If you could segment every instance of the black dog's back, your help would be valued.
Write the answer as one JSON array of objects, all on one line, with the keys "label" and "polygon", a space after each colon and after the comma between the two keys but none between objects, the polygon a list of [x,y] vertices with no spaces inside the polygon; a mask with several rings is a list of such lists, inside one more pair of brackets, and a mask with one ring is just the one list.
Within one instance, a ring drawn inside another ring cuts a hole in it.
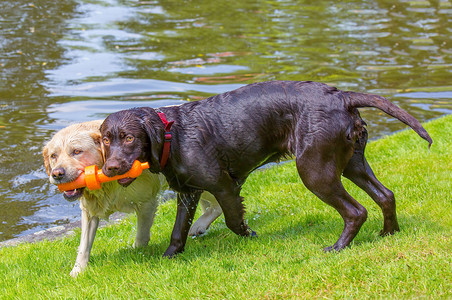
[{"label": "black dog's back", "polygon": [[[199,106],[199,114],[208,125],[211,125],[210,130],[214,132],[219,131],[223,138],[227,139],[232,149],[248,143],[248,140],[254,140],[270,152],[289,153],[294,154],[295,148],[293,131],[309,132],[322,131],[325,120],[331,118],[341,118],[344,125],[360,123],[359,112],[354,108],[365,107],[375,107],[398,119],[412,128],[424,139],[431,144],[432,140],[420,123],[413,117],[381,96],[351,92],[345,92],[321,83],[309,81],[272,81],[251,84],[235,90],[214,96],[198,102],[192,106],[188,105],[187,115],[197,114]],[[221,133],[223,127],[231,127],[230,131]],[[275,148],[275,143],[280,145]]]},{"label": "black dog's back", "polygon": [[[309,133],[323,131],[325,116],[334,114],[334,111],[344,112],[345,103],[342,98],[342,92],[324,84],[315,82],[279,81],[251,84],[236,90],[217,95],[197,102],[181,105],[178,109],[178,115],[174,125],[183,129],[183,134],[194,138],[190,140],[191,146],[202,152],[209,150],[208,156],[220,157],[223,162],[234,177],[244,177],[257,167],[268,162],[277,160],[283,156],[294,154],[296,148],[295,144],[300,142],[301,135],[296,136],[295,132]],[[355,115],[351,113],[349,119],[354,119]],[[201,134],[191,134],[195,131]]]}]

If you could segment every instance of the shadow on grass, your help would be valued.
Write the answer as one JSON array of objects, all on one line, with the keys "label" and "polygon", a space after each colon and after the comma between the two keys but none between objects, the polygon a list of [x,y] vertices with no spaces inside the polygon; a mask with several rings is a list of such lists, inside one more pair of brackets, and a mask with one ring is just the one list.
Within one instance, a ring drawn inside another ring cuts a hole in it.
[{"label": "shadow on grass", "polygon": [[[185,252],[172,259],[178,262],[195,261],[209,258],[235,255],[242,250],[246,256],[258,242],[260,248],[274,243],[279,244],[296,240],[300,246],[300,250],[317,248],[320,253],[324,247],[332,245],[339,237],[343,227],[343,220],[338,216],[333,218],[321,214],[309,215],[301,220],[294,218],[281,223],[281,217],[269,212],[264,214],[253,224],[258,234],[258,238],[243,238],[235,235],[222,223],[217,221],[206,235],[188,240]],[[147,247],[135,249],[130,246],[113,252],[105,251],[92,254],[91,259],[93,265],[102,266],[112,262],[119,267],[134,264],[157,264],[163,261],[162,255],[169,245],[170,235],[168,238],[155,243],[150,243]],[[401,228],[401,233],[396,233],[394,237],[398,239],[416,234],[425,234],[443,232],[447,229],[437,221],[417,216],[400,216],[399,221]],[[369,219],[363,226],[357,236],[352,243],[352,249],[358,251],[385,238],[378,235],[383,226],[383,221],[382,217]],[[272,231],[271,226],[278,224],[278,229]],[[258,223],[265,220],[265,224]]]}]

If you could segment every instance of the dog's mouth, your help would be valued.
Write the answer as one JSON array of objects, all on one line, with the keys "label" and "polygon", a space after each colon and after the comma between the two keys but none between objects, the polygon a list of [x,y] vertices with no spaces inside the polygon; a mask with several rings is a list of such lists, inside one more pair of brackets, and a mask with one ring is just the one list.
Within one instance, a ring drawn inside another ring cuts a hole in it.
[{"label": "dog's mouth", "polygon": [[75,201],[82,196],[85,188],[79,188],[77,189],[65,191],[63,193],[64,198],[69,201],[71,202]]},{"label": "dog's mouth", "polygon": [[117,181],[121,186],[126,187],[130,185],[136,178],[132,178],[128,177],[127,178],[119,179]]}]

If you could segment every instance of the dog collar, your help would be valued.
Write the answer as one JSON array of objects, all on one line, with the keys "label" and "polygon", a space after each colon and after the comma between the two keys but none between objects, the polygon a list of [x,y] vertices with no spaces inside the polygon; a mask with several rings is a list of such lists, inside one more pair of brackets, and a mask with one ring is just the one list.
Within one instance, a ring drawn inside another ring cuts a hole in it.
[{"label": "dog collar", "polygon": [[170,130],[172,125],[173,125],[174,121],[172,121],[168,122],[165,115],[161,110],[157,109],[154,111],[156,111],[165,127],[164,143],[163,148],[162,154],[160,162],[160,169],[163,170],[166,164],[169,157],[170,151],[170,144],[172,135]]}]

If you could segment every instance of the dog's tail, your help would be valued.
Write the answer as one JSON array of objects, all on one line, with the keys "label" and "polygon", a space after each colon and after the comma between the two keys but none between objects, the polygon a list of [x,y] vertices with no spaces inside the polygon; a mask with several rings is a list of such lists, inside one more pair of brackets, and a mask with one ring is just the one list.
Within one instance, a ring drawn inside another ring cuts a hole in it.
[{"label": "dog's tail", "polygon": [[370,107],[378,108],[389,115],[394,117],[409,126],[422,138],[429,142],[429,148],[433,142],[427,131],[422,126],[419,121],[404,110],[400,108],[385,98],[377,95],[368,94],[352,92],[344,92],[346,97],[349,101],[349,108]]}]

